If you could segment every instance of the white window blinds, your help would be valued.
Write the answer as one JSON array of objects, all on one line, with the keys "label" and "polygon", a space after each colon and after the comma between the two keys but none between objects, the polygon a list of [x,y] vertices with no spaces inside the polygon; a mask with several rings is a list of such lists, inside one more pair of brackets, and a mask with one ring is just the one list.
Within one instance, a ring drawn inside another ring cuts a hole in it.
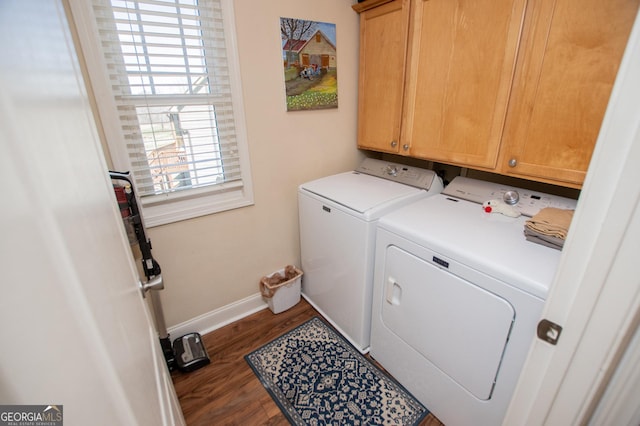
[{"label": "white window blinds", "polygon": [[226,47],[223,17],[220,0],[94,0],[93,8],[127,152],[138,195],[148,204],[202,193],[202,188],[215,186],[219,190],[242,187],[243,181],[241,161],[238,148],[236,122]]}]

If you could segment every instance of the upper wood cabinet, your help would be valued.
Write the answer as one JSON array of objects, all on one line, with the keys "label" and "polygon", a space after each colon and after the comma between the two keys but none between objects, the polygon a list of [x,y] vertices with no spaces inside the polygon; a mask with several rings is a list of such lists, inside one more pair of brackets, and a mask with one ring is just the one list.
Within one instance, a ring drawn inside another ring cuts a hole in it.
[{"label": "upper wood cabinet", "polygon": [[409,19],[409,0],[396,0],[363,12],[360,17],[360,63],[358,115],[358,147],[379,151],[397,153],[399,148],[406,55]]},{"label": "upper wood cabinet", "polygon": [[584,180],[616,76],[638,8],[638,0],[556,0],[531,2],[526,14],[516,73],[512,90],[498,169],[501,173],[579,188]]},{"label": "upper wood cabinet", "polygon": [[475,0],[463,1],[441,0],[412,0],[411,7],[410,44],[401,139],[402,143],[410,146],[409,155],[437,161],[469,166],[493,168],[496,164],[506,112],[523,14],[526,0]]},{"label": "upper wood cabinet", "polygon": [[388,152],[579,188],[584,178],[616,74],[638,7],[639,0],[540,0],[375,0],[369,0],[352,7],[361,13],[361,32],[358,145],[362,148]]}]

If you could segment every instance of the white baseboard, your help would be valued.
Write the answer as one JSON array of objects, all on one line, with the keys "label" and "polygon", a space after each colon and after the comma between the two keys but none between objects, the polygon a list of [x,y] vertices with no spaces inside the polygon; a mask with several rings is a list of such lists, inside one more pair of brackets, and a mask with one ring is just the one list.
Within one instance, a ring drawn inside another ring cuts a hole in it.
[{"label": "white baseboard", "polygon": [[189,320],[171,327],[167,330],[173,339],[186,334],[194,332],[205,334],[259,311],[268,307],[262,298],[261,293],[256,294],[232,303]]}]

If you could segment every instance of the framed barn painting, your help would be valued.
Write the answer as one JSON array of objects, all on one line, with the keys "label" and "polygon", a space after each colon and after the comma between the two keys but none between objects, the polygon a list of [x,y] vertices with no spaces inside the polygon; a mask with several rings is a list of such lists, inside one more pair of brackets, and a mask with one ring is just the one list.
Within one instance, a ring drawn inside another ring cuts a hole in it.
[{"label": "framed barn painting", "polygon": [[282,55],[283,61],[287,111],[312,110],[334,108],[338,108],[337,77],[336,29],[334,24],[291,18],[280,18],[280,24],[282,43]]}]

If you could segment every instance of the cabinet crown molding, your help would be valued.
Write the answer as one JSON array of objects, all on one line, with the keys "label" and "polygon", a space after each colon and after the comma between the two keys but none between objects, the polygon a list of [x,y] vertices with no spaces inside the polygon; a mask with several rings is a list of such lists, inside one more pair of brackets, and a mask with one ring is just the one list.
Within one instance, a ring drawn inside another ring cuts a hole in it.
[{"label": "cabinet crown molding", "polygon": [[352,5],[352,9],[358,13],[362,13],[362,12],[379,6],[390,2],[394,0],[366,0],[366,1],[358,3]]}]

